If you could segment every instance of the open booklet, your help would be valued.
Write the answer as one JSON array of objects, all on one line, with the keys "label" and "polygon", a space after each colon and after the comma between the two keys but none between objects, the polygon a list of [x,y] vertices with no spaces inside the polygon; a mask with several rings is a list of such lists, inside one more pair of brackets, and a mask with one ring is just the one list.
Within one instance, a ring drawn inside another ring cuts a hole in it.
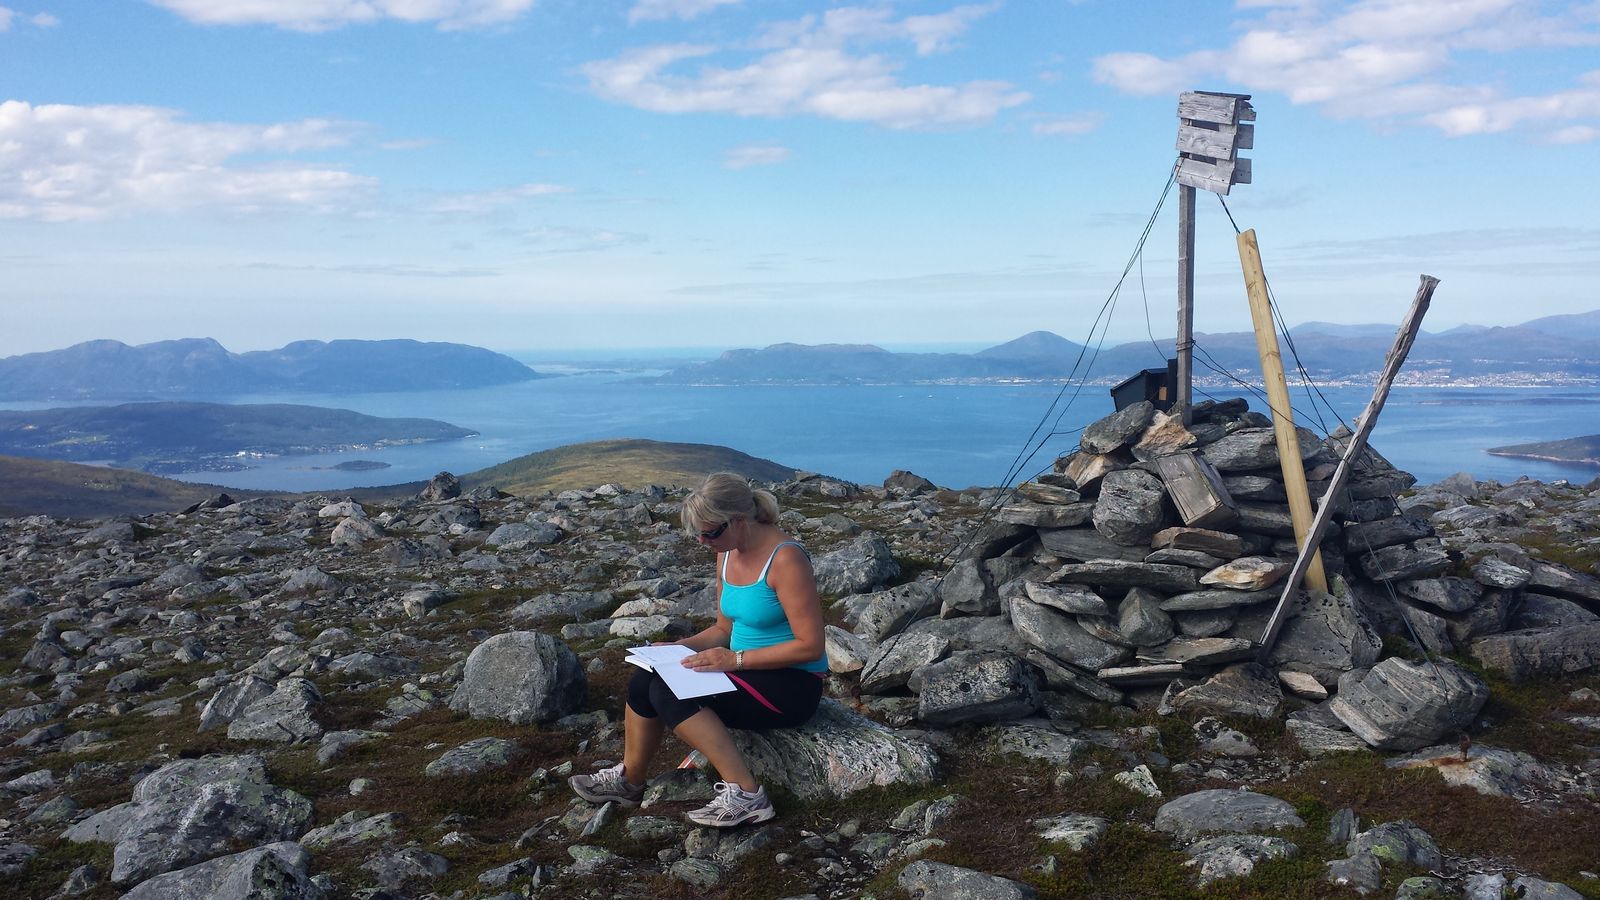
[{"label": "open booklet", "polygon": [[648,671],[657,672],[678,699],[686,699],[734,691],[737,687],[724,672],[701,672],[681,666],[681,660],[697,652],[678,643],[636,647],[628,650],[624,660]]}]

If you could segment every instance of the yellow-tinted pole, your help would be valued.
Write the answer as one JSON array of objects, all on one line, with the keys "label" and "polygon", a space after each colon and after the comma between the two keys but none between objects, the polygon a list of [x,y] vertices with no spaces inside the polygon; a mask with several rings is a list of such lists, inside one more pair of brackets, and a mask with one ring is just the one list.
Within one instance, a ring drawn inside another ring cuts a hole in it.
[{"label": "yellow-tinted pole", "polygon": [[[1311,529],[1314,516],[1298,441],[1263,269],[1254,229],[1239,234],[1237,242],[1265,384],[1271,409],[1277,447],[1297,544],[1304,552],[1306,538]],[[1327,593],[1328,588],[1319,553],[1314,551],[1304,582],[1310,588]]]}]

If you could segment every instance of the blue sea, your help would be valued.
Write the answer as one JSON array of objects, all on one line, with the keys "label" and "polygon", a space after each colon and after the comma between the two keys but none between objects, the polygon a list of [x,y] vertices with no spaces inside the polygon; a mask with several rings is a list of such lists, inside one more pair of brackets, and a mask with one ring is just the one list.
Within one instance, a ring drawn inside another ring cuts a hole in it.
[{"label": "blue sea", "polygon": [[[180,478],[243,488],[316,491],[424,480],[441,471],[463,474],[537,451],[577,442],[623,438],[719,444],[795,467],[865,483],[879,483],[894,469],[908,469],[945,486],[997,486],[1012,472],[1026,477],[1047,468],[1055,457],[1075,447],[1078,429],[1114,409],[1105,386],[1066,392],[1046,417],[1060,386],[1032,384],[847,386],[682,386],[642,381],[638,372],[591,372],[574,374],[501,387],[433,392],[330,395],[280,394],[230,398],[232,402],[295,403],[350,409],[373,415],[435,418],[478,431],[480,436],[464,440],[348,453],[260,459],[243,471],[189,473]],[[1483,479],[1513,480],[1519,476],[1588,482],[1600,469],[1490,456],[1487,447],[1600,433],[1600,388],[1401,388],[1393,390],[1371,443],[1380,452],[1427,483],[1461,470]],[[1367,403],[1370,387],[1322,388],[1333,410],[1351,424]],[[1339,424],[1334,416],[1294,387],[1298,421],[1320,433]],[[386,462],[390,468],[359,472],[328,470],[332,465],[356,459]],[[1205,389],[1217,397],[1235,396],[1241,389]],[[1265,400],[1252,400],[1252,408],[1265,411]]]}]

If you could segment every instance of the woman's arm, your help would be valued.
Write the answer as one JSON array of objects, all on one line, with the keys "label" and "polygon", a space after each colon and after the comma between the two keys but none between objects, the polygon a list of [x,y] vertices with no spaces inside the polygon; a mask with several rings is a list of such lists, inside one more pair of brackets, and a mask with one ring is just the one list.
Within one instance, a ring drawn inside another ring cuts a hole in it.
[{"label": "woman's arm", "polygon": [[[795,637],[792,641],[744,651],[744,669],[779,669],[811,662],[822,657],[825,651],[824,621],[814,575],[809,558],[797,547],[783,547],[773,561],[767,581],[775,590]],[[705,671],[729,671],[734,669],[734,652],[724,649],[715,649],[685,658],[684,664],[693,669]]]}]

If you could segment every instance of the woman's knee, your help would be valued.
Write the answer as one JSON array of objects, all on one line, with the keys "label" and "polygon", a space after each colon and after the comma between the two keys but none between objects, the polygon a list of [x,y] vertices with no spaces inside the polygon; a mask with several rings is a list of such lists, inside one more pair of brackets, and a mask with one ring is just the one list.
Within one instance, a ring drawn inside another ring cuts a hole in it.
[{"label": "woman's knee", "polygon": [[659,707],[655,701],[654,685],[666,686],[661,678],[653,672],[639,671],[633,675],[628,684],[626,695],[626,703],[638,715],[648,718],[657,718]]}]

